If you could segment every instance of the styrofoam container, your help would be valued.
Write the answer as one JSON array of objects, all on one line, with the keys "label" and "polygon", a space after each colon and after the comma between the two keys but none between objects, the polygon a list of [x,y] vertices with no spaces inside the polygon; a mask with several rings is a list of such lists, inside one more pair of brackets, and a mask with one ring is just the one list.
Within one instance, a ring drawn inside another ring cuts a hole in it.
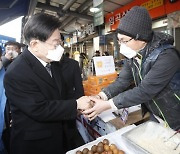
[{"label": "styrofoam container", "polygon": [[122,135],[122,137],[126,143],[126,146],[132,149],[132,148],[136,151],[138,151],[138,154],[145,154],[149,153],[154,154],[180,154],[180,147],[179,145],[175,151],[175,147],[180,143],[180,135],[178,132],[177,134],[173,136],[173,135],[175,132],[175,131],[169,128],[165,128],[163,125],[153,122],[147,122],[145,123],[144,123],[135,128],[134,128],[127,132]]}]

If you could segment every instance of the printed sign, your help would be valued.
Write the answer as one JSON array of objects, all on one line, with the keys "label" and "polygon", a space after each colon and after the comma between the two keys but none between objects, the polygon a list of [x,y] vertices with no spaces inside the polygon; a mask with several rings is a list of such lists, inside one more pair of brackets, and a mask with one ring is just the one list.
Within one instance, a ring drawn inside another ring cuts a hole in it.
[{"label": "printed sign", "polygon": [[115,68],[113,56],[103,56],[99,57],[93,57],[94,63],[95,68],[96,76],[100,75],[104,75],[108,74],[113,73],[115,72]]},{"label": "printed sign", "polygon": [[151,10],[152,9],[163,5],[163,0],[150,0],[146,2],[140,5],[144,7],[148,10]]}]

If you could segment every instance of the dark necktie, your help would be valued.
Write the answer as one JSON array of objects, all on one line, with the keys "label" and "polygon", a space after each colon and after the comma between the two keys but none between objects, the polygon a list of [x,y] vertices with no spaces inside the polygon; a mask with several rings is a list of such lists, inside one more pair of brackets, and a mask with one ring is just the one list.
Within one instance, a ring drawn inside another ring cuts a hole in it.
[{"label": "dark necktie", "polygon": [[51,68],[51,64],[49,62],[45,67],[47,71],[50,75],[52,78]]}]

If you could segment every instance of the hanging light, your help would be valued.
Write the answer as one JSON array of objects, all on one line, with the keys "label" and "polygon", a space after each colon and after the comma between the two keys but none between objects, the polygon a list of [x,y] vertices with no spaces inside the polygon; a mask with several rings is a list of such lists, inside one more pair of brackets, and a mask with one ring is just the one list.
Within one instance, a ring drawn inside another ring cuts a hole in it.
[{"label": "hanging light", "polygon": [[96,7],[92,7],[91,9],[90,7],[90,12],[95,13],[99,11],[100,9]]}]

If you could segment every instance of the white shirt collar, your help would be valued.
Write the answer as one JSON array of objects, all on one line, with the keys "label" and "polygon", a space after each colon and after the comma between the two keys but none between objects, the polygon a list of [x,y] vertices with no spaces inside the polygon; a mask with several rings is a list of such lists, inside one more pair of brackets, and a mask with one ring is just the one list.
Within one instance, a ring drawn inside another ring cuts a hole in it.
[{"label": "white shirt collar", "polygon": [[[33,54],[41,63],[45,68],[47,64],[49,64],[36,56],[31,52],[31,54]],[[30,52],[29,48],[28,46],[28,49]]]},{"label": "white shirt collar", "polygon": [[48,63],[47,63],[34,55],[42,64],[45,68],[46,66]]}]

